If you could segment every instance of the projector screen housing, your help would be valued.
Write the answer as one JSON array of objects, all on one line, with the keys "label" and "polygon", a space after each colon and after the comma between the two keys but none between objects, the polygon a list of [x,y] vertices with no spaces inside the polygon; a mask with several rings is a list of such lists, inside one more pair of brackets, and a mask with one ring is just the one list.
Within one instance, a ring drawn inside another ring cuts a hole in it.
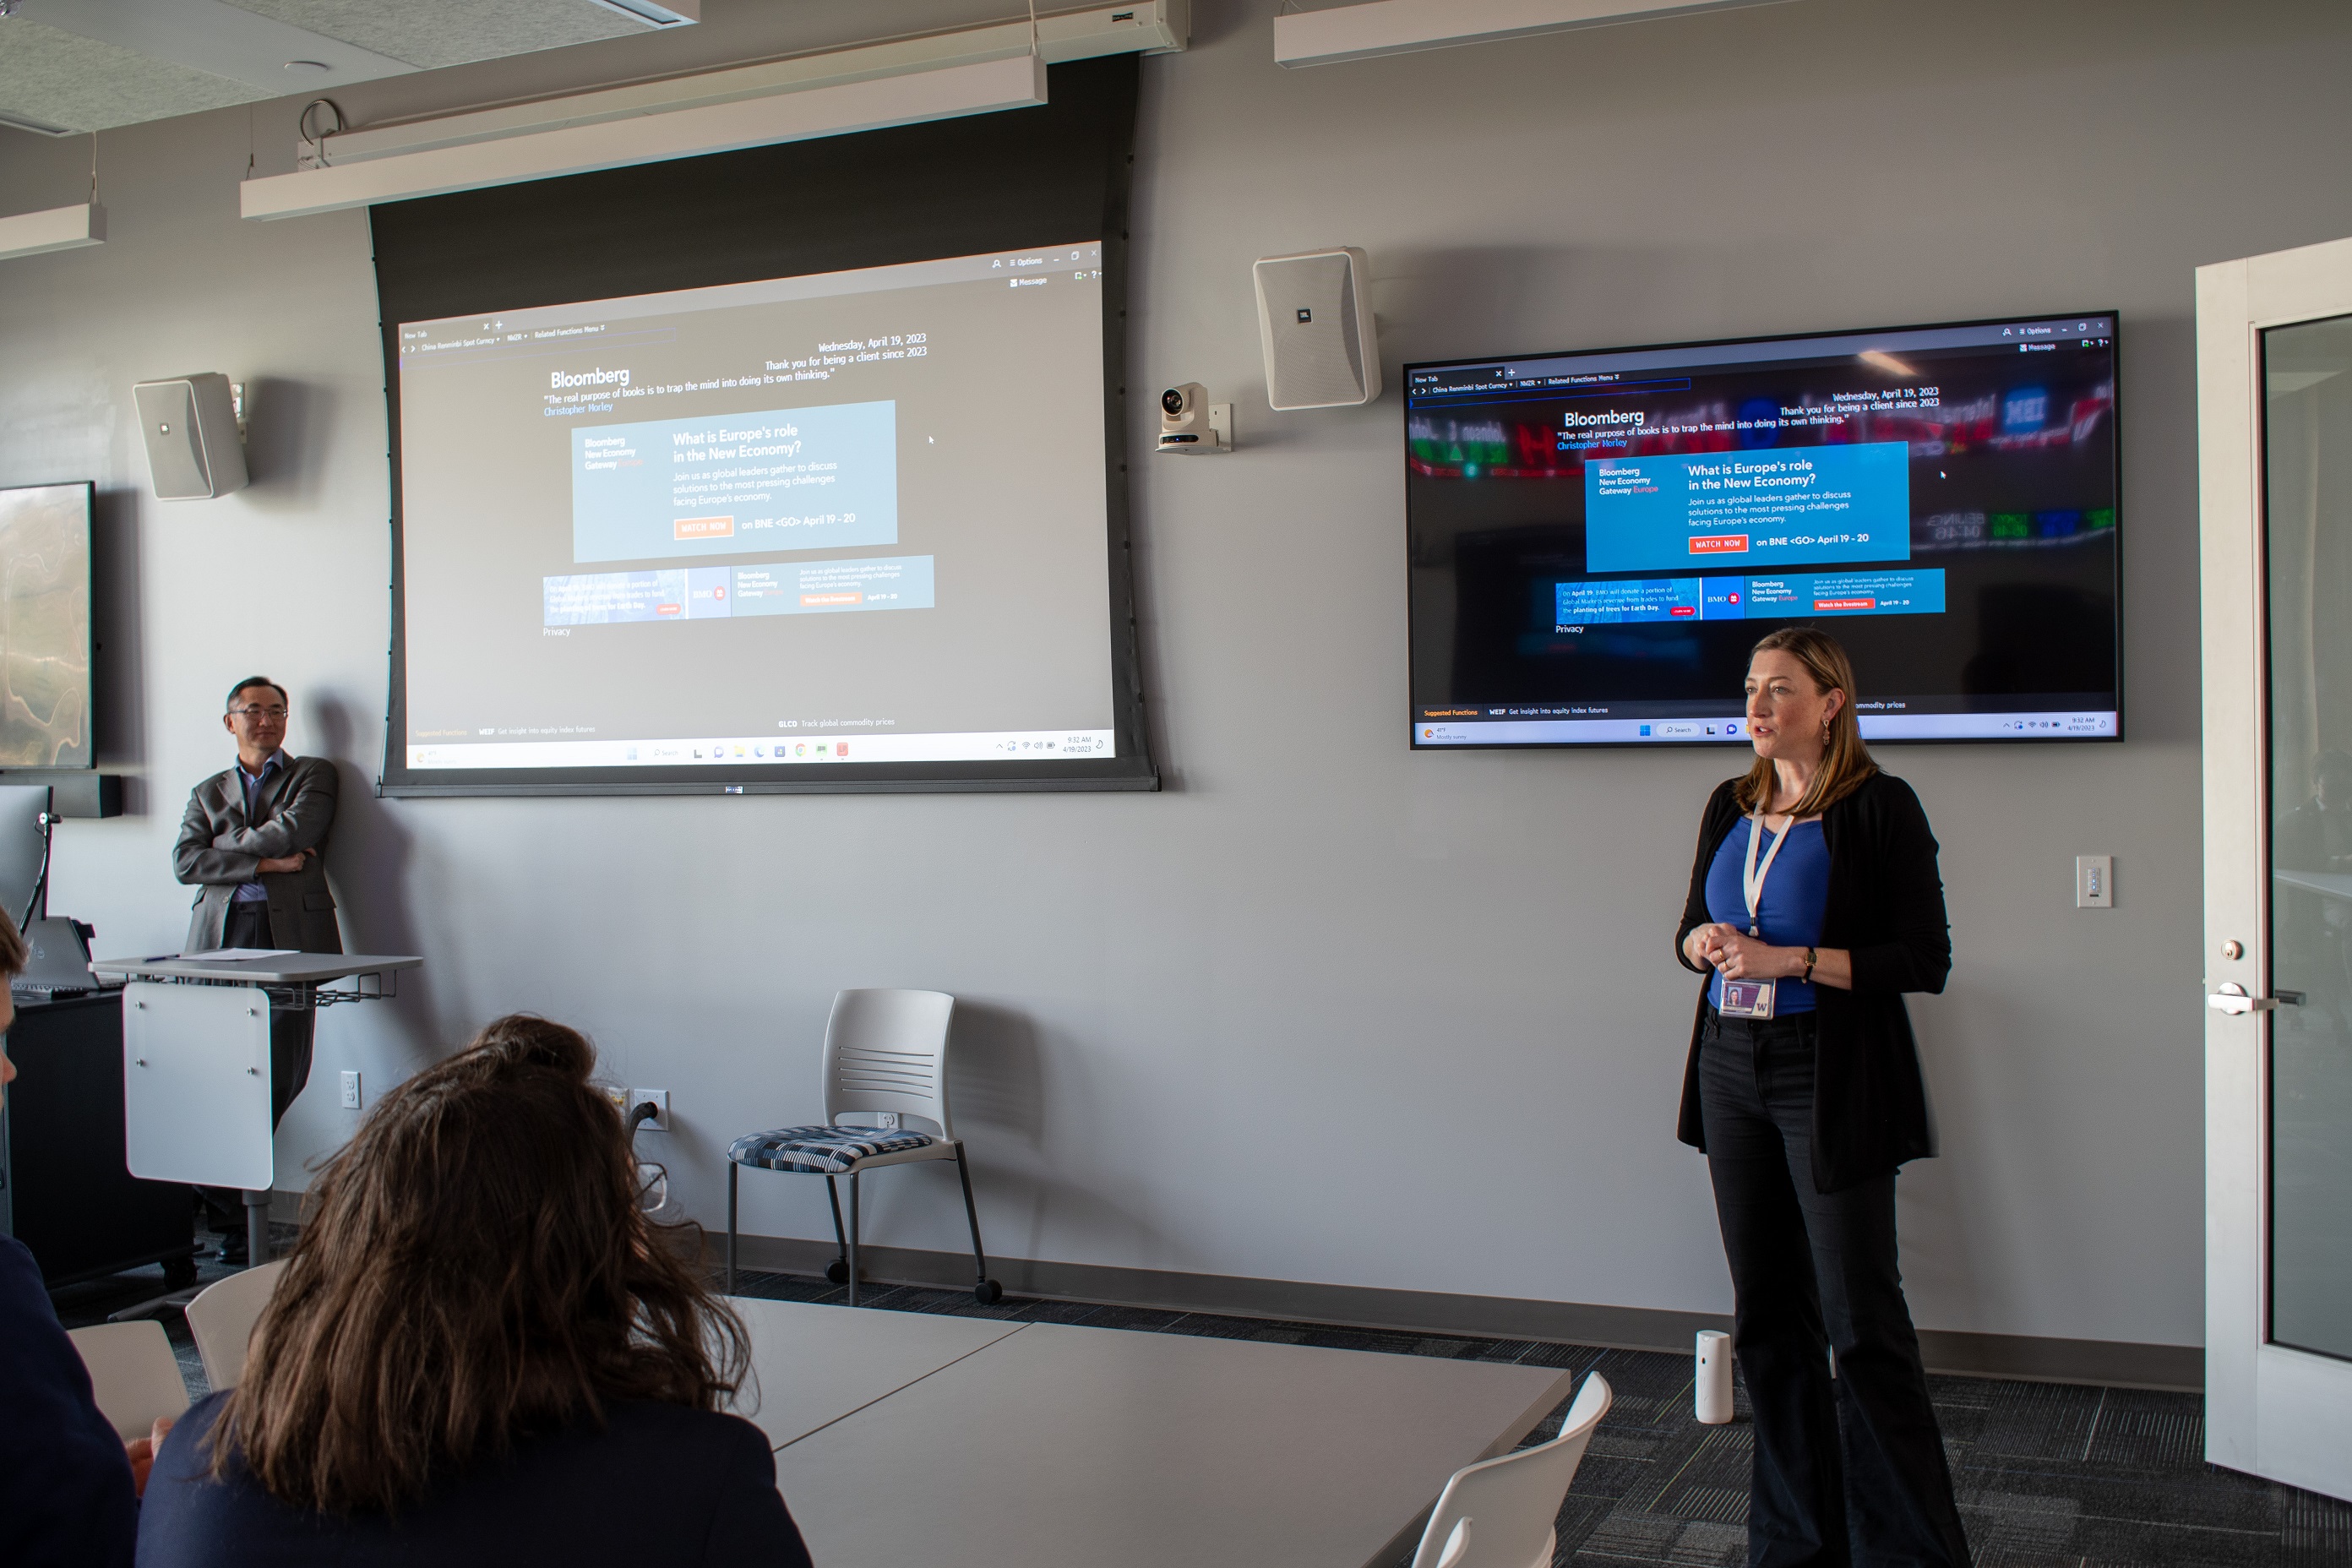
[{"label": "projector screen housing", "polygon": [[1856,666],[1856,710],[1866,741],[2118,740],[2122,737],[2121,570],[2115,311],[2091,311],[1916,327],[1423,363],[1405,366],[1406,478],[1411,589],[1411,745],[1420,748],[1749,743],[1740,696],[1749,647],[1774,626],[1816,624],[1845,644]]},{"label": "projector screen housing", "polygon": [[1127,531],[1123,351],[1126,208],[1136,64],[1117,58],[1053,68],[1048,108],[423,200],[373,210],[394,445],[395,632],[383,793],[418,795],[1154,789],[1138,673]]}]

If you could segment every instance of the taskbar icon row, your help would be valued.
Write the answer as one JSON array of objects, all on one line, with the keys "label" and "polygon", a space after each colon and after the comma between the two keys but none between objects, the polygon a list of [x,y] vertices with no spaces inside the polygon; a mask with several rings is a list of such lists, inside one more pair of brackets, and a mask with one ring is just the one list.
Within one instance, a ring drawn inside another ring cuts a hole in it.
[{"label": "taskbar icon row", "polygon": [[[1465,719],[1423,717],[1410,731],[1413,748],[1669,743],[1753,743],[1744,716],[1723,715],[1669,718],[1560,717]],[[1857,716],[1864,742],[2003,740],[2008,739],[2116,739],[2119,734],[2119,714],[2112,710],[1977,713],[1861,712]]]},{"label": "taskbar icon row", "polygon": [[1101,760],[1116,755],[1115,734],[1109,729],[905,734],[880,731],[782,737],[739,736],[707,739],[500,741],[415,744],[407,748],[410,768],[417,770],[503,770],[549,768],[706,768],[719,765],[795,768],[855,763]]}]

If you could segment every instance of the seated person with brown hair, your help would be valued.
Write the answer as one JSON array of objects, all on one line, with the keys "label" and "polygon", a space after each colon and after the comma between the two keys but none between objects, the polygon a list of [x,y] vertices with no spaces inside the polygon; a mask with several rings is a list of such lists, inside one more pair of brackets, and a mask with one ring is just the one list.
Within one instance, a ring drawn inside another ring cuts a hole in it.
[{"label": "seated person with brown hair", "polygon": [[315,1211],[257,1327],[242,1384],[194,1406],[157,1456],[139,1528],[139,1562],[154,1568],[281,1563],[425,1563],[451,1568],[530,1562],[808,1568],[806,1550],[776,1488],[772,1451],[758,1427],[720,1409],[747,1360],[740,1323],[637,1206],[634,1160],[617,1111],[589,1082],[594,1053],[575,1030],[516,1015],[492,1023],[466,1051],[416,1075],[386,1096],[311,1189]]}]

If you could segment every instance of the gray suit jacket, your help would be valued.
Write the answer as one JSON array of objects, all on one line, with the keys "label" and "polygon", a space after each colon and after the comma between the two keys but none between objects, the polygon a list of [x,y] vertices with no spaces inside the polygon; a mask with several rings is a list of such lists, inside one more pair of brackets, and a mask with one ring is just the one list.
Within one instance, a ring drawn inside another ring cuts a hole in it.
[{"label": "gray suit jacket", "polygon": [[[258,793],[255,819],[248,822],[241,784],[234,767],[204,780],[191,793],[175,847],[175,873],[180,883],[200,886],[186,944],[189,952],[223,947],[227,910],[238,884],[257,880],[268,891],[272,946],[332,954],[342,951],[334,902],[326,877],[325,852],[337,803],[338,775],[331,760],[289,757],[288,764],[268,777]],[[284,857],[304,848],[320,851],[299,872],[263,874],[257,870],[261,858]]]}]

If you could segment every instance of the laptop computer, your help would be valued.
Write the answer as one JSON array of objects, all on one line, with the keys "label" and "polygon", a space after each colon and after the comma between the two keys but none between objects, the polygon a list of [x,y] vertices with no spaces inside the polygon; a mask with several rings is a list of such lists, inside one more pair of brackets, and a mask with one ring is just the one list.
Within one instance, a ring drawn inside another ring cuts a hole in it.
[{"label": "laptop computer", "polygon": [[28,956],[25,970],[11,980],[11,992],[38,997],[72,997],[102,988],[102,983],[90,972],[89,941],[95,930],[68,917],[45,917],[29,922],[23,932]]}]

